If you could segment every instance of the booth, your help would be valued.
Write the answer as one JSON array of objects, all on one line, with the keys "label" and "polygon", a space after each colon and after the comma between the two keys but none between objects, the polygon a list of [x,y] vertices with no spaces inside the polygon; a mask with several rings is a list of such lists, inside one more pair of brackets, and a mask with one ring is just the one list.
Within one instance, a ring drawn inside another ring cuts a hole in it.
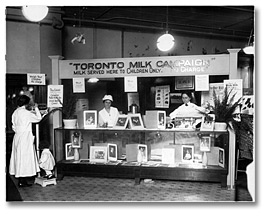
[{"label": "booth", "polygon": [[[57,164],[57,174],[60,179],[65,175],[82,175],[108,177],[135,178],[135,183],[139,184],[141,179],[147,178],[154,179],[189,180],[221,182],[221,186],[234,190],[235,172],[235,134],[231,130],[219,132],[210,129],[204,131],[166,126],[166,119],[169,114],[174,97],[184,89],[192,89],[196,94],[196,89],[200,90],[195,80],[189,81],[188,79],[200,76],[211,77],[220,77],[220,79],[241,79],[240,74],[237,70],[237,60],[239,49],[228,49],[229,54],[211,55],[177,56],[151,57],[104,59],[66,60],[61,56],[50,56],[52,63],[52,85],[63,85],[64,97],[67,97],[65,90],[65,84],[69,84],[68,90],[74,89],[74,79],[84,81],[94,77],[102,81],[114,81],[118,82],[114,87],[104,86],[107,90],[103,92],[93,91],[89,93],[92,98],[86,103],[89,111],[99,110],[102,93],[119,88],[115,95],[115,101],[121,112],[124,128],[121,124],[116,128],[101,128],[97,126],[93,128],[85,128],[81,122],[76,129],[65,129],[62,125],[61,113],[56,113],[53,119],[53,128],[54,140],[53,149]],[[82,136],[79,148],[80,159],[67,158],[67,146],[72,144],[71,135],[75,132],[79,132]],[[132,128],[132,117],[139,118],[141,126]],[[140,103],[137,113],[128,110],[132,104]],[[110,154],[108,150],[114,149],[118,150],[116,159],[112,156],[103,157]],[[140,150],[146,151],[140,161],[132,153],[138,154]],[[200,150],[202,141],[208,141],[208,149]],[[142,100],[135,94],[141,91],[145,93]],[[192,158],[185,158],[185,152],[191,153]],[[202,159],[208,155],[208,163],[204,164]],[[126,161],[126,152],[133,161]],[[145,84],[150,80],[153,85],[149,87]],[[173,78],[187,78],[184,82]],[[150,96],[152,90],[155,94]],[[76,92],[81,96],[85,94]],[[164,83],[164,79],[170,81]],[[173,85],[170,84],[173,79]]]}]

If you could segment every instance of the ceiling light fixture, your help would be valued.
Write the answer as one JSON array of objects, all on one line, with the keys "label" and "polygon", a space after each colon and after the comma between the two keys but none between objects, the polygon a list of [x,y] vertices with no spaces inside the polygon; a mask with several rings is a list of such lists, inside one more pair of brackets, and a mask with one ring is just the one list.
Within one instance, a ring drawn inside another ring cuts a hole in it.
[{"label": "ceiling light fixture", "polygon": [[47,15],[49,10],[47,6],[36,5],[32,5],[30,6],[23,6],[22,8],[22,12],[25,18],[30,21],[33,22],[39,22],[44,19]]},{"label": "ceiling light fixture", "polygon": [[89,81],[87,82],[92,83],[96,83],[100,80],[98,78],[94,77],[87,80]]},{"label": "ceiling light fixture", "polygon": [[168,6],[167,6],[166,23],[166,33],[159,37],[157,41],[157,45],[158,49],[165,52],[165,51],[169,51],[174,46],[175,42],[174,37],[170,34],[168,32]]},{"label": "ceiling light fixture", "polygon": [[251,39],[251,38],[254,37],[253,33],[253,29],[252,28],[251,33],[249,37],[248,45],[244,48],[243,47],[243,51],[247,54],[254,54],[255,52],[255,46],[254,39],[252,44]]}]

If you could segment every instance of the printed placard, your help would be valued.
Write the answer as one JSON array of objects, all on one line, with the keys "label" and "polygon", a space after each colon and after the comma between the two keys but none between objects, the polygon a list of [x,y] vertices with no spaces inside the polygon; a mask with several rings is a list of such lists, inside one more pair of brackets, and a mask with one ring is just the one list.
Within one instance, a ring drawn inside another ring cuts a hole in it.
[{"label": "printed placard", "polygon": [[157,86],[156,88],[155,103],[155,107],[158,108],[169,108],[169,103],[170,91],[170,87],[169,85],[165,85],[163,86]]},{"label": "printed placard", "polygon": [[83,78],[73,78],[73,92],[76,93],[85,93],[85,79]]},{"label": "printed placard", "polygon": [[124,77],[125,87],[125,92],[136,92],[138,91],[137,84],[137,76],[131,76],[127,77]]},{"label": "printed placard", "polygon": [[227,87],[227,91],[232,93],[231,94],[230,96],[233,96],[235,94],[234,100],[233,103],[237,101],[237,100],[243,96],[243,80],[241,79],[232,79],[228,80],[224,80],[224,88]]},{"label": "printed placard", "polygon": [[27,76],[27,85],[45,85],[45,74],[38,74],[28,73]]},{"label": "printed placard", "polygon": [[47,103],[48,107],[62,107],[62,104],[59,102],[63,102],[63,85],[48,85],[48,92]]},{"label": "printed placard", "polygon": [[209,91],[209,75],[195,75],[195,91]]}]

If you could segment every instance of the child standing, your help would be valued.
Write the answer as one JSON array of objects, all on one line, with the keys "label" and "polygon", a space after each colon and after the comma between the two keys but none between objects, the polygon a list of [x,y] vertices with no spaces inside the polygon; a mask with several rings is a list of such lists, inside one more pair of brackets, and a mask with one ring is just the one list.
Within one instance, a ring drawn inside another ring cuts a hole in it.
[{"label": "child standing", "polygon": [[49,142],[45,141],[41,141],[39,147],[40,145],[40,149],[43,150],[41,154],[41,156],[39,160],[39,164],[40,168],[41,168],[45,171],[46,175],[43,177],[49,179],[55,178],[55,177],[52,172],[54,168],[55,164],[55,161],[53,156],[49,149],[50,145]]}]

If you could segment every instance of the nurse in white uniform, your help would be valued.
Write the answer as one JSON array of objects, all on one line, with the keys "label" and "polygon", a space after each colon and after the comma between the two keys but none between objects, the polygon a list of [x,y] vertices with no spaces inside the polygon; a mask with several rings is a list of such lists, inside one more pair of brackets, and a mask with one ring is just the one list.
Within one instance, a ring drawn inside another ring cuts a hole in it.
[{"label": "nurse in white uniform", "polygon": [[32,131],[32,123],[38,123],[42,118],[40,112],[37,106],[35,104],[34,112],[30,111],[26,109],[30,102],[30,98],[26,95],[22,95],[17,101],[18,107],[12,115],[12,129],[14,130],[15,134],[13,139],[12,148],[10,163],[9,173],[19,179],[18,186],[21,187],[27,187],[31,185],[27,182],[27,178],[36,175],[40,170],[34,146],[34,137]]},{"label": "nurse in white uniform", "polygon": [[113,127],[119,115],[119,112],[117,108],[111,106],[113,99],[111,95],[105,95],[102,100],[103,100],[104,106],[104,108],[103,109],[99,111],[99,119],[98,117],[99,122],[99,126],[102,127]]}]

